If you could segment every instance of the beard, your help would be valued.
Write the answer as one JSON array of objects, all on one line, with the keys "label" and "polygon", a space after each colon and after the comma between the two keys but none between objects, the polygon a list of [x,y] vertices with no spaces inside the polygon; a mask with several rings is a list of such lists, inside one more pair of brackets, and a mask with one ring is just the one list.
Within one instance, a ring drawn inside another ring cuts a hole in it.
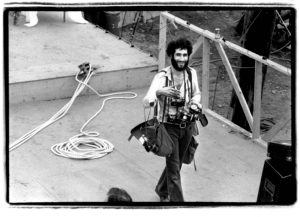
[{"label": "beard", "polygon": [[171,63],[175,70],[180,71],[184,71],[188,66],[189,60],[186,61],[183,67],[179,67],[177,61],[173,58],[171,58]]}]

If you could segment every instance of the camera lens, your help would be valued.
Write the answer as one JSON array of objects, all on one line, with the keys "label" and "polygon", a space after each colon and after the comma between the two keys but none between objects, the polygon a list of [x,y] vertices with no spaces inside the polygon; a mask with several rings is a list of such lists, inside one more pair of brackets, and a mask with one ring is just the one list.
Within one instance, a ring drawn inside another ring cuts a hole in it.
[{"label": "camera lens", "polygon": [[191,109],[196,111],[197,110],[197,106],[194,104],[192,105],[191,105],[190,109],[191,107]]},{"label": "camera lens", "polygon": [[192,106],[191,104],[191,108],[193,111],[197,111],[198,109],[198,105],[197,107],[194,103]]}]

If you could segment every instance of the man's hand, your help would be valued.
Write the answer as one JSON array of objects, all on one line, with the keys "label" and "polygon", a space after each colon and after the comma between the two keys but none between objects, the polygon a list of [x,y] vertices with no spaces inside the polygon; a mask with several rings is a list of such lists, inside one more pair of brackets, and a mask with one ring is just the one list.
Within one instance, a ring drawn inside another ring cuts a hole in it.
[{"label": "man's hand", "polygon": [[168,86],[170,87],[165,87],[158,90],[157,89],[156,95],[159,96],[161,95],[174,98],[180,98],[180,91],[174,88],[174,86]]}]

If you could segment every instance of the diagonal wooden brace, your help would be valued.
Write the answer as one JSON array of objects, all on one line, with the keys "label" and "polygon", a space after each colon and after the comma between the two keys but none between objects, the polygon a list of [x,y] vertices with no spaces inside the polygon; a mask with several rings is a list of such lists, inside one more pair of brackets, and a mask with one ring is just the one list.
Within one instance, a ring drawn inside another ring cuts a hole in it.
[{"label": "diagonal wooden brace", "polygon": [[234,89],[236,94],[238,98],[245,115],[250,127],[253,133],[253,118],[249,108],[243,94],[241,89],[236,78],[234,71],[233,71],[224,49],[220,43],[216,42],[215,43],[215,44],[220,55],[227,72],[229,76]]}]

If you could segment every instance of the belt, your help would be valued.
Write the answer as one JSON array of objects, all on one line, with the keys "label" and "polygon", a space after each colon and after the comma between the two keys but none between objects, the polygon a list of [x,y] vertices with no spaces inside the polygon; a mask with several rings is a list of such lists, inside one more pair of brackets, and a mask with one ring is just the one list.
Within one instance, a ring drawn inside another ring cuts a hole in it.
[{"label": "belt", "polygon": [[192,122],[182,122],[178,123],[174,122],[165,122],[163,123],[169,124],[176,125],[183,129],[186,128],[187,125],[191,123]]}]

